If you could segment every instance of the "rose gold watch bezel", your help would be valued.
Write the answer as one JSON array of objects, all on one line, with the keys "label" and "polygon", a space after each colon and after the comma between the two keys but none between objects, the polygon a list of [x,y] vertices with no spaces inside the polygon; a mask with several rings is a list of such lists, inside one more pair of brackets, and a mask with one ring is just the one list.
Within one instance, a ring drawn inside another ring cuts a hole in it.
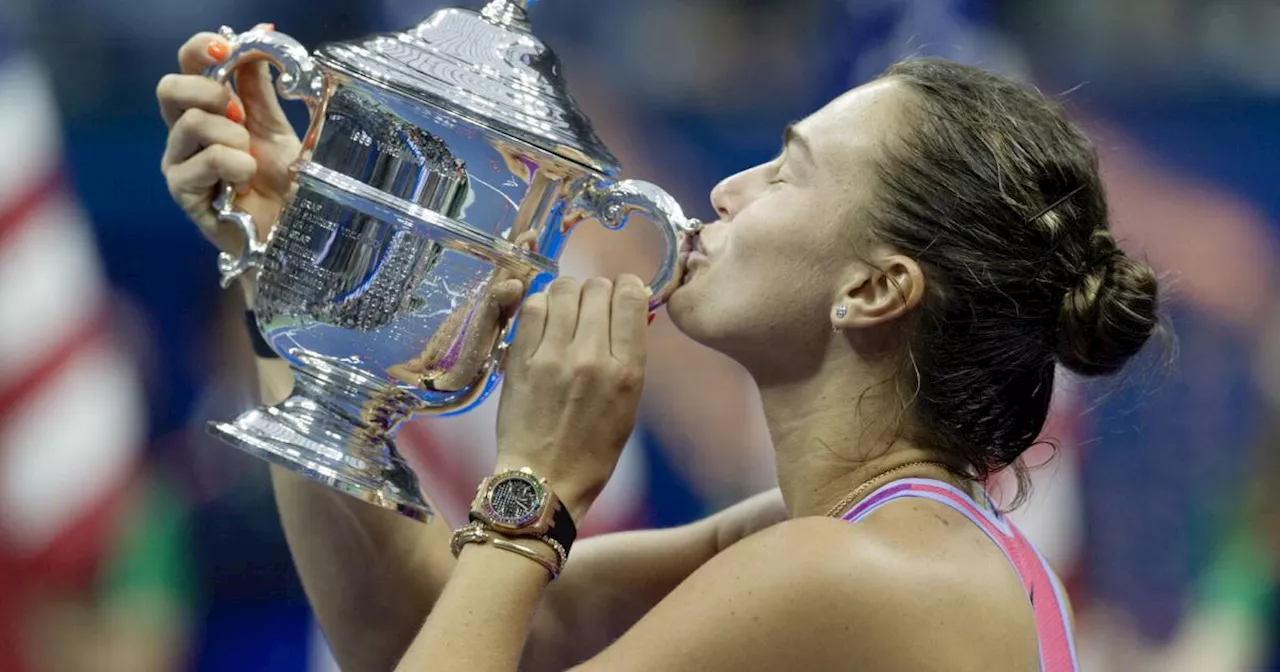
[{"label": "rose gold watch bezel", "polygon": [[[503,471],[485,478],[479,487],[470,512],[480,518],[494,530],[516,536],[543,536],[549,531],[556,509],[561,503],[546,481],[530,469],[526,467],[520,469]],[[538,510],[514,524],[496,518],[492,505],[492,497],[497,483],[514,478],[534,483],[539,495]]]}]

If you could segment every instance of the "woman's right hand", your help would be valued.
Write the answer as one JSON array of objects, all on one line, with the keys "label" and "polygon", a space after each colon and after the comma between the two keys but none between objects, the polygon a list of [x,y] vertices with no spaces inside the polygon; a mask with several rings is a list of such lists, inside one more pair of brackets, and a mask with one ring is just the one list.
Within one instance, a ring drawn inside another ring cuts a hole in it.
[{"label": "woman's right hand", "polygon": [[229,44],[213,33],[199,33],[186,42],[178,51],[179,73],[164,76],[156,90],[161,113],[170,131],[161,167],[173,199],[219,250],[235,253],[243,247],[242,233],[233,225],[219,222],[212,207],[220,181],[234,185],[237,191],[236,205],[252,215],[262,241],[284,203],[290,184],[289,167],[301,152],[301,142],[281,108],[266,61],[245,64],[236,73],[236,93],[201,74],[206,68],[225,59],[229,53]]}]

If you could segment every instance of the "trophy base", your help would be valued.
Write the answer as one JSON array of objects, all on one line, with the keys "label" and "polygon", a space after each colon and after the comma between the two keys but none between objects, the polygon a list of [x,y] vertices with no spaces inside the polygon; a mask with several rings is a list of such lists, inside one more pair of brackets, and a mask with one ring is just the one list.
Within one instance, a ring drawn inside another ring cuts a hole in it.
[{"label": "trophy base", "polygon": [[[421,492],[415,476],[395,450],[390,437],[373,435],[357,426],[341,427],[342,422],[325,422],[323,405],[296,395],[278,406],[262,407],[245,412],[232,422],[210,422],[207,428],[211,434],[241,450],[361,500],[422,522],[430,522],[434,514]],[[360,455],[376,455],[375,459],[366,459]]]}]

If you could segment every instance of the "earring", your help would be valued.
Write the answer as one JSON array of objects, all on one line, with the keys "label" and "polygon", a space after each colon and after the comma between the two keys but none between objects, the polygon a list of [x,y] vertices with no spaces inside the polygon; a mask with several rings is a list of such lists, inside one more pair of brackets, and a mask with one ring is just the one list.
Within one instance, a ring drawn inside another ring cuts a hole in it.
[{"label": "earring", "polygon": [[[846,318],[848,311],[847,305],[842,304],[837,306],[835,312],[835,317],[838,319]],[[841,327],[833,324],[832,331],[838,333],[842,331]]]}]

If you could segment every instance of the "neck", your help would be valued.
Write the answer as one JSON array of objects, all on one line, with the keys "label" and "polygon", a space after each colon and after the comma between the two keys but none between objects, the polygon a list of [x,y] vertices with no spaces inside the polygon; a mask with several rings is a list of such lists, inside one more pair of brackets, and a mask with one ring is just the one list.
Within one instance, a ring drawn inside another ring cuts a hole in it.
[{"label": "neck", "polygon": [[[783,498],[792,517],[823,516],[853,490],[893,469],[918,461],[948,462],[941,454],[900,436],[902,406],[892,382],[868,390],[850,381],[865,379],[849,366],[823,366],[819,372],[807,379],[761,383],[757,376],[765,414],[775,448],[778,479]],[[927,477],[958,483],[957,479],[939,465],[921,465],[894,473],[894,478]]]}]

